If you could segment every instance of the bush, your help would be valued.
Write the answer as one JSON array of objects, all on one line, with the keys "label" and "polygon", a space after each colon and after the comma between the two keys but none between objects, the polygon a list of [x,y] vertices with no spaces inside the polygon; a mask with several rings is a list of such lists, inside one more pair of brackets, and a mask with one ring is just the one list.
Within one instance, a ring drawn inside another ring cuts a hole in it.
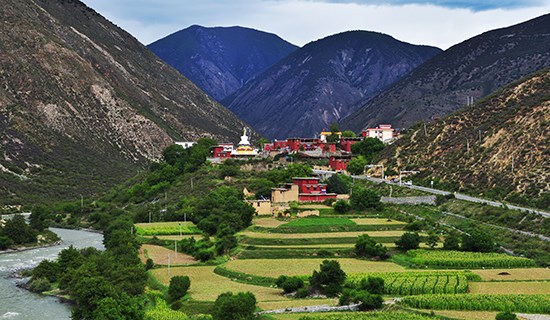
[{"label": "bush", "polygon": [[44,278],[37,278],[29,283],[29,290],[36,293],[40,293],[51,290],[52,286],[48,279]]},{"label": "bush", "polygon": [[516,320],[518,319],[516,315],[515,314],[508,311],[504,311],[497,314],[495,320]]},{"label": "bush", "polygon": [[362,257],[375,257],[386,258],[387,248],[381,244],[378,243],[367,234],[365,234],[358,237],[355,246],[355,252],[357,256]]},{"label": "bush", "polygon": [[254,319],[255,317],[254,312],[256,308],[256,300],[254,295],[249,292],[240,292],[235,295],[229,291],[218,296],[214,305],[214,310],[212,315],[214,320],[241,320]]},{"label": "bush", "polygon": [[307,289],[308,288],[302,287],[304,288],[300,288],[296,291],[295,298],[305,298],[307,297],[309,293]]},{"label": "bush", "polygon": [[169,287],[168,292],[169,295],[172,300],[177,300],[184,296],[187,292],[190,286],[190,280],[188,276],[175,276],[171,278]]},{"label": "bush", "polygon": [[153,268],[154,267],[154,263],[152,259],[150,258],[149,257],[146,261],[145,268],[145,270],[149,270]]},{"label": "bush", "polygon": [[350,203],[352,208],[358,210],[375,209],[379,209],[382,205],[380,201],[381,197],[379,193],[373,190],[359,186],[355,188],[350,196]]},{"label": "bush", "polygon": [[451,250],[458,251],[460,248],[460,239],[455,233],[451,233],[446,237],[444,241],[443,248],[445,250]]},{"label": "bush", "polygon": [[370,276],[366,279],[362,279],[360,283],[360,288],[361,290],[365,290],[373,294],[382,294],[385,292],[384,285],[384,279],[380,277],[372,277]]},{"label": "bush", "polygon": [[461,248],[463,251],[482,252],[490,252],[495,250],[495,244],[493,240],[491,235],[487,233],[477,229],[467,230],[467,233],[462,234],[462,243]]},{"label": "bush", "polygon": [[340,214],[344,214],[350,211],[351,210],[351,206],[349,202],[345,200],[341,199],[339,200],[337,200],[334,204],[334,210],[335,212]]},{"label": "bush", "polygon": [[418,233],[405,232],[402,236],[401,236],[399,240],[395,242],[395,243],[399,249],[406,250],[416,249],[419,247],[420,241],[420,237]]},{"label": "bush", "polygon": [[8,237],[4,236],[0,236],[0,250],[6,250],[14,244],[14,242]]},{"label": "bush", "polygon": [[284,290],[285,293],[289,293],[297,291],[299,289],[304,287],[304,283],[303,280],[298,277],[288,277],[281,285],[280,287]]},{"label": "bush", "polygon": [[381,295],[371,293],[365,290],[359,290],[345,289],[339,299],[339,305],[348,305],[354,303],[360,303],[359,310],[363,311],[377,309],[383,307],[383,299]]}]

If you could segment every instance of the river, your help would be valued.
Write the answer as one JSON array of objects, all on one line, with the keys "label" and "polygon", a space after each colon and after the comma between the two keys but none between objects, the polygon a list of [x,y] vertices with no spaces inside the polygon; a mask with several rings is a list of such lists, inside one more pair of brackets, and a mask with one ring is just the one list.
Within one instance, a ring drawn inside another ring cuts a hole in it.
[{"label": "river", "polygon": [[60,302],[57,298],[43,296],[31,293],[26,290],[16,287],[17,279],[10,277],[13,272],[19,270],[33,267],[45,259],[54,260],[60,251],[72,245],[77,248],[94,247],[103,250],[103,235],[84,231],[51,228],[64,242],[56,246],[0,255],[0,319],[27,320],[45,319],[66,320],[70,319],[71,312],[68,305]]}]

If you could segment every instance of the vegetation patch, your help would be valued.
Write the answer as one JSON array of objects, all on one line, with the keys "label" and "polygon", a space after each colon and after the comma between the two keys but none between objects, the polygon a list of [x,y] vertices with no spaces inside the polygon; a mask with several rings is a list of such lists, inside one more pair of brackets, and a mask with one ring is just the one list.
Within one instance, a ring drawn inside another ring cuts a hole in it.
[{"label": "vegetation patch", "polygon": [[530,259],[519,257],[515,257],[503,254],[495,253],[466,252],[458,251],[426,250],[422,249],[416,250],[409,250],[404,260],[413,265],[422,266],[453,268],[478,269],[485,268],[504,268],[533,267],[537,264]]},{"label": "vegetation patch", "polygon": [[391,311],[375,311],[377,312],[345,313],[340,313],[329,315],[305,316],[298,319],[302,320],[372,320],[433,320],[434,317],[409,312]]},{"label": "vegetation patch", "polygon": [[153,223],[139,223],[135,224],[137,234],[142,236],[165,235],[170,235],[189,234],[198,234],[203,233],[191,222],[155,222]]},{"label": "vegetation patch", "polygon": [[480,275],[483,281],[512,281],[545,280],[550,280],[550,268],[515,268],[513,269],[502,269],[480,270],[471,270],[476,274]]},{"label": "vegetation patch", "polygon": [[515,282],[484,282],[470,283],[470,289],[471,293],[482,294],[550,294],[550,282],[546,281],[540,282],[536,282],[532,281],[528,282],[523,282],[517,281]]},{"label": "vegetation patch", "polygon": [[441,295],[426,295],[410,296],[402,298],[401,303],[410,307],[425,309],[472,310],[495,311],[506,311],[545,314],[550,313],[550,295],[534,295],[512,294],[497,295],[485,294],[467,294]]}]

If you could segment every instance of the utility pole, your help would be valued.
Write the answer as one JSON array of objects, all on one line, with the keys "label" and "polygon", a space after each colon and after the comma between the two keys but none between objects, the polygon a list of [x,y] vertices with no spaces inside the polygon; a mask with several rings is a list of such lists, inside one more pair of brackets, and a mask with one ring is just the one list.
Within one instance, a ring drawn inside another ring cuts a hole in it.
[{"label": "utility pole", "polygon": [[513,174],[514,171],[514,157],[512,154],[512,163],[511,170]]},{"label": "utility pole", "polygon": [[170,268],[170,254],[168,254],[168,276],[171,277]]},{"label": "utility pole", "polygon": [[470,140],[467,140],[467,151],[468,153],[470,148],[469,141]]},{"label": "utility pole", "polygon": [[175,257],[177,257],[177,240],[173,240],[175,241],[174,246],[175,244]]},{"label": "utility pole", "polygon": [[191,177],[191,182],[190,180],[191,187],[192,191],[194,187],[193,182],[193,177]]},{"label": "utility pole", "polygon": [[149,223],[151,223],[151,211],[149,211]]},{"label": "utility pole", "polygon": [[425,122],[424,124],[424,130],[426,137],[427,135],[427,130]]}]

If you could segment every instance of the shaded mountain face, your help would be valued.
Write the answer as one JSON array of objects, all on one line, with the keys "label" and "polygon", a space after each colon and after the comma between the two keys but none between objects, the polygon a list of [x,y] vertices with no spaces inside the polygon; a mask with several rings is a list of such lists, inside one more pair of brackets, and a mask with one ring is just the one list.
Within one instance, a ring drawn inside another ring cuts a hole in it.
[{"label": "shaded mountain face", "polygon": [[361,107],[358,111],[341,122],[342,127],[358,130],[381,123],[389,123],[397,127],[408,127],[421,120],[429,121],[447,115],[468,103],[468,97],[473,97],[474,101],[489,94],[497,89],[540,69],[550,65],[550,15],[545,15],[538,18],[510,27],[487,32],[456,45],[416,69],[407,76]]},{"label": "shaded mountain face", "polygon": [[276,35],[252,29],[240,27],[218,27],[208,28],[195,25],[172,34],[149,45],[150,49],[162,59],[175,68],[215,99],[220,101],[243,86],[247,82],[272,65],[298,48],[282,39]]},{"label": "shaded mountain face", "polygon": [[330,124],[350,114],[363,103],[428,59],[442,51],[433,47],[411,45],[397,40],[387,35],[364,31],[352,31],[335,35],[310,43],[283,59],[231,96],[221,102],[258,131],[269,138],[305,137],[317,135],[324,128],[328,128]]},{"label": "shaded mountain face", "polygon": [[80,2],[73,0],[3,0],[0,5],[0,121],[0,198],[2,202],[18,203],[71,198],[80,194],[87,195],[110,187],[133,174],[150,159],[158,158],[164,148],[176,140],[195,140],[201,137],[209,137],[225,141],[237,141],[244,125],[236,116],[213,100],[175,70],[168,66],[130,35],[117,27]]},{"label": "shaded mountain face", "polygon": [[393,169],[410,170],[420,170],[418,177],[428,185],[431,180],[450,189],[475,191],[481,195],[508,200],[512,202],[547,209],[550,205],[550,155],[547,150],[550,143],[550,68],[513,84],[480,101],[474,105],[466,108],[424,127],[419,125],[388,148],[384,149],[382,156],[386,165]]}]

